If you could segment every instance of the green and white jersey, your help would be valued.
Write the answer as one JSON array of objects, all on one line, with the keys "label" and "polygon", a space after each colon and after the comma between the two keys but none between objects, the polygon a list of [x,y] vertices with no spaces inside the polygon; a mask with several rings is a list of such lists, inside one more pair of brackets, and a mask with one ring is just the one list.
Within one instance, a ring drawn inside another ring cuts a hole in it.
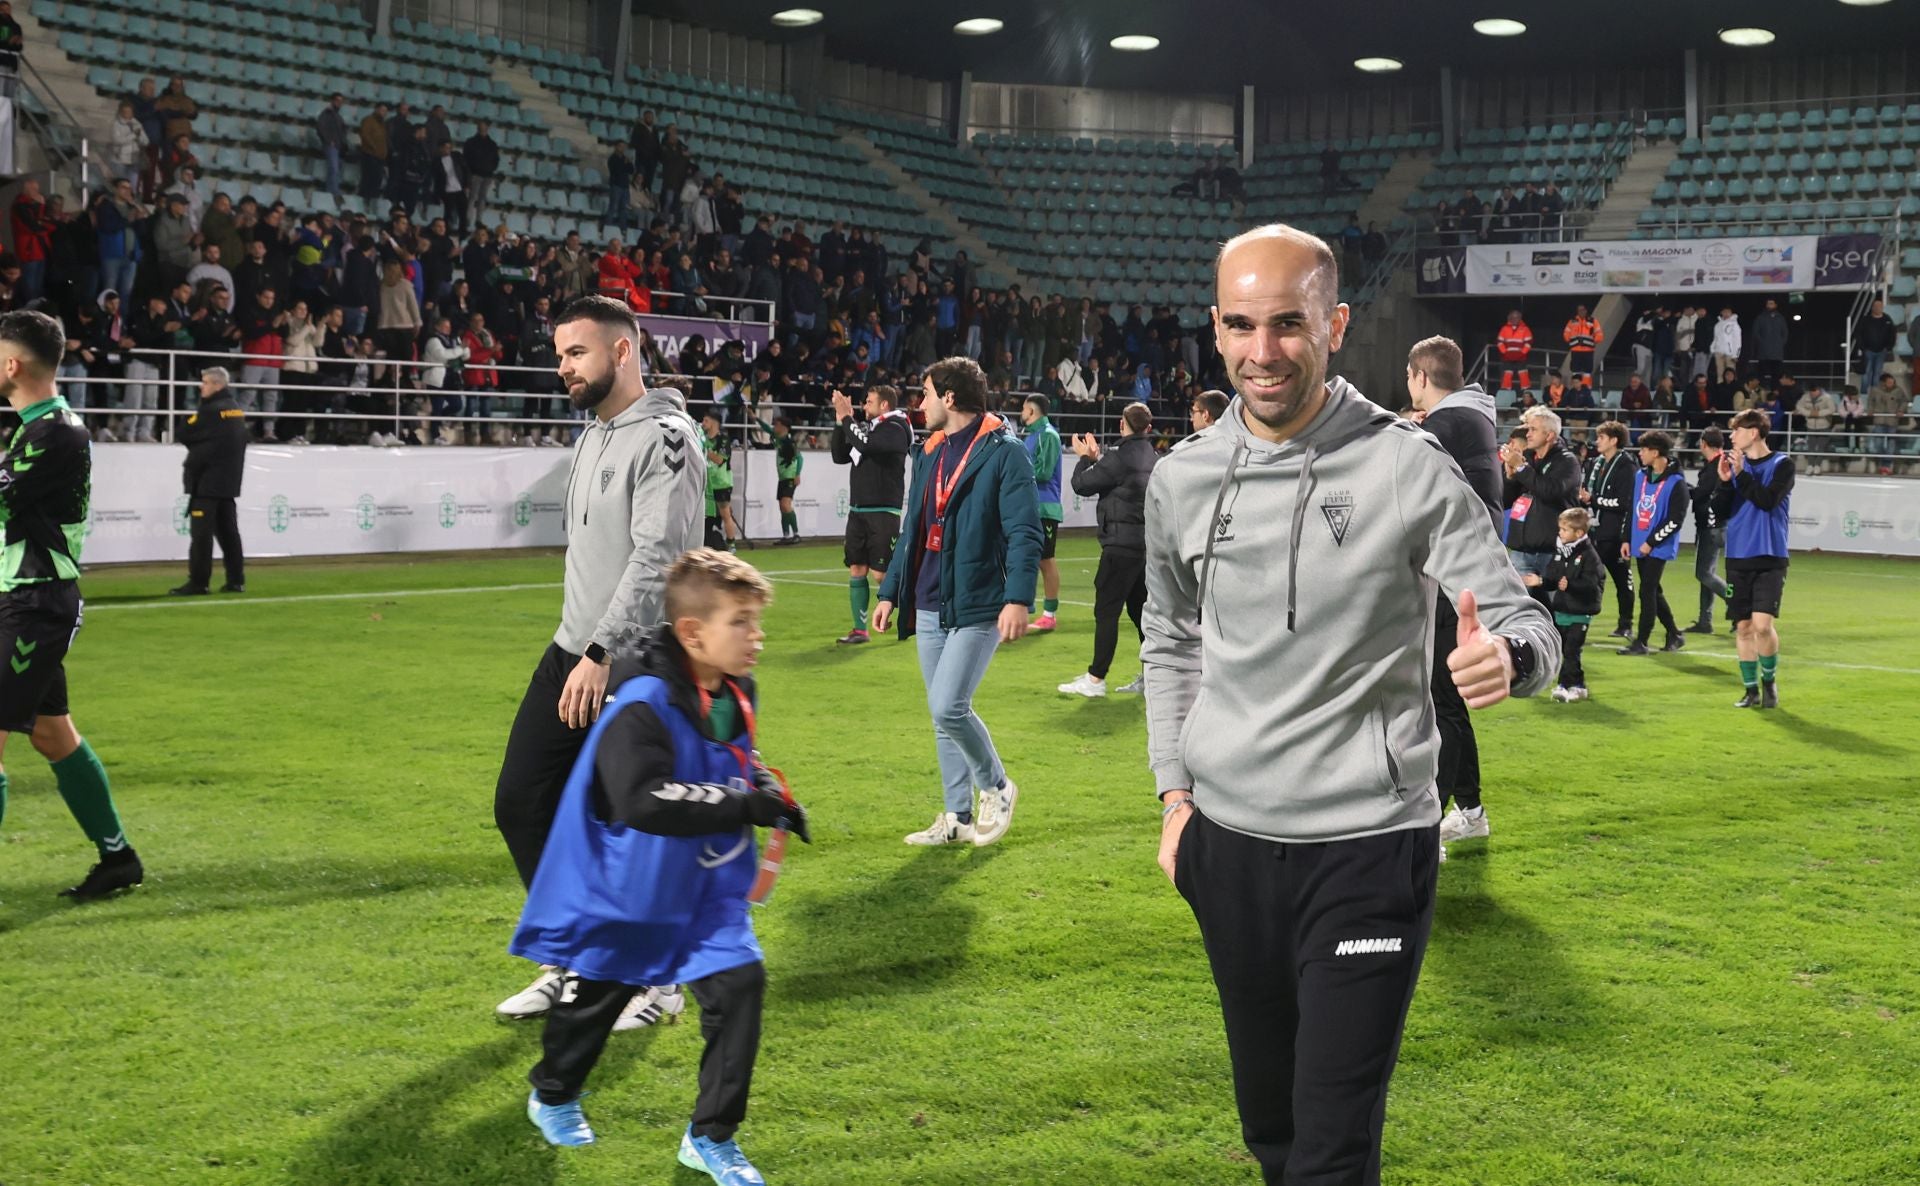
[{"label": "green and white jersey", "polygon": [[0,592],[77,579],[82,546],[88,529],[90,509],[90,439],[80,420],[57,395],[25,409],[0,461],[0,524],[4,524],[4,549],[0,551]]},{"label": "green and white jersey", "polygon": [[779,479],[785,481],[793,481],[799,477],[803,466],[803,457],[797,439],[790,433],[784,438],[776,438],[776,472]]}]

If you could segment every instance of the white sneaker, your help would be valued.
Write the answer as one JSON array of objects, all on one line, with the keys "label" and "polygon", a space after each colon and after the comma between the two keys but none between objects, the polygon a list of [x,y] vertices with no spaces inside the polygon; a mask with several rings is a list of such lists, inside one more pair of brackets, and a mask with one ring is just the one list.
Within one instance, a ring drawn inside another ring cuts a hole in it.
[{"label": "white sneaker", "polygon": [[569,981],[576,979],[565,970],[552,965],[541,965],[539,976],[525,989],[501,1002],[496,1008],[496,1013],[502,1017],[519,1020],[541,1016],[547,1013],[553,1004],[567,989]]},{"label": "white sneaker", "polygon": [[1490,827],[1484,808],[1470,813],[1456,806],[1442,820],[1439,827],[1439,835],[1443,843],[1476,838],[1484,838],[1490,836]]},{"label": "white sneaker", "polygon": [[302,435],[296,435],[286,442],[286,443],[292,446],[304,446],[309,444],[308,440]]},{"label": "white sneaker", "polygon": [[976,846],[990,845],[1005,835],[1010,825],[1018,794],[1017,785],[1008,777],[1002,787],[994,790],[982,790],[979,795],[976,813],[976,826],[973,841]]},{"label": "white sneaker", "polygon": [[1077,695],[1089,698],[1104,698],[1107,694],[1106,680],[1096,678],[1086,673],[1084,673],[1072,681],[1057,685],[1057,691],[1063,694]]},{"label": "white sneaker", "polygon": [[118,438],[109,428],[101,427],[95,431],[93,438],[96,442],[105,443],[118,443]]},{"label": "white sneaker", "polygon": [[906,844],[918,846],[933,846],[976,841],[976,830],[974,825],[960,823],[955,813],[943,812],[936,816],[932,824],[925,830],[907,835],[904,839]]},{"label": "white sneaker", "polygon": [[685,996],[677,985],[651,987],[632,997],[613,1026],[614,1032],[624,1032],[651,1026],[664,1018],[670,1023],[685,1011]]},{"label": "white sneaker", "polygon": [[1115,690],[1123,694],[1139,694],[1144,693],[1144,674],[1140,674],[1128,683]]},{"label": "white sneaker", "polygon": [[1571,701],[1587,701],[1590,697],[1589,690],[1584,685],[1577,686],[1568,690],[1569,694],[1568,699]]},{"label": "white sneaker", "polygon": [[1570,688],[1556,686],[1551,693],[1551,700],[1562,703],[1571,702],[1576,698]]}]

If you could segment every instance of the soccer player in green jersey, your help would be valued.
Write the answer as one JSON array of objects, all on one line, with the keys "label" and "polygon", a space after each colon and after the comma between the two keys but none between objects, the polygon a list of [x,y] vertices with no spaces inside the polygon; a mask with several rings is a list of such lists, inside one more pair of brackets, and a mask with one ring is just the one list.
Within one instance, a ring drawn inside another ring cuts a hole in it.
[{"label": "soccer player in green jersey", "polygon": [[[12,733],[28,733],[33,748],[51,763],[60,795],[101,857],[82,882],[62,893],[75,898],[99,898],[140,885],[143,866],[125,836],[102,763],[76,730],[70,716],[63,660],[81,625],[82,605],[77,583],[81,547],[90,517],[90,439],[79,419],[54,390],[67,336],[61,322],[41,312],[23,310],[0,315],[0,393],[21,420],[0,458],[0,525],[4,530],[4,551],[0,551],[0,740],[0,755]],[[7,778],[0,770],[0,819],[5,815]]]},{"label": "soccer player in green jersey", "polygon": [[1063,519],[1062,492],[1062,454],[1060,437],[1048,418],[1049,404],[1045,396],[1031,395],[1023,403],[1021,417],[1028,430],[1024,442],[1030,461],[1039,504],[1043,539],[1039,569],[1041,590],[1044,596],[1039,615],[1032,624],[1033,631],[1046,632],[1056,628],[1060,592],[1060,573],[1055,557],[1058,532]]},{"label": "soccer player in green jersey", "polygon": [[793,545],[801,542],[793,500],[805,462],[798,443],[792,434],[790,422],[783,417],[776,417],[772,422],[771,430],[776,442],[777,497],[781,519],[781,545]]},{"label": "soccer player in green jersey", "polygon": [[710,409],[702,419],[703,439],[702,446],[707,462],[707,509],[709,546],[732,552],[736,550],[740,532],[731,507],[734,484],[731,461],[733,443],[722,427],[721,412]]}]

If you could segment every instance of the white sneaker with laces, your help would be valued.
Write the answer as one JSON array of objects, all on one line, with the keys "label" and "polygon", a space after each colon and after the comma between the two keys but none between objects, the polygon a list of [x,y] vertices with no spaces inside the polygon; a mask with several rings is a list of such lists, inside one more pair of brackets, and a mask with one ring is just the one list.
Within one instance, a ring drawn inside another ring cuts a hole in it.
[{"label": "white sneaker with laces", "polygon": [[576,979],[565,970],[552,965],[541,965],[539,976],[525,989],[501,1002],[496,1008],[496,1013],[501,1017],[519,1020],[545,1015],[567,989],[568,981]]},{"label": "white sneaker with laces", "polygon": [[1089,674],[1084,673],[1072,681],[1057,685],[1057,691],[1063,694],[1077,695],[1089,698],[1101,698],[1107,695],[1106,680],[1097,679]]},{"label": "white sneaker with laces", "polygon": [[1469,813],[1455,805],[1440,822],[1439,833],[1442,843],[1477,838],[1484,838],[1490,836],[1490,828],[1484,808]]},{"label": "white sneaker with laces", "polygon": [[1571,688],[1556,686],[1551,693],[1551,700],[1562,703],[1570,702],[1575,699]]},{"label": "white sneaker with laces", "polygon": [[651,1026],[664,1019],[670,1023],[685,1011],[685,995],[676,985],[650,987],[645,992],[637,993],[632,997],[613,1026],[614,1032],[624,1032]]},{"label": "white sneaker with laces", "polygon": [[1590,694],[1588,689],[1583,685],[1568,689],[1568,699],[1571,701],[1585,701],[1590,699]]},{"label": "white sneaker with laces", "polygon": [[1139,694],[1144,692],[1144,674],[1142,673],[1129,682],[1114,690],[1123,694]]},{"label": "white sneaker with laces", "polygon": [[975,824],[959,822],[957,815],[951,812],[942,812],[936,816],[932,824],[925,830],[907,835],[904,839],[906,844],[918,846],[933,846],[976,841]]},{"label": "white sneaker with laces", "polygon": [[1018,788],[1008,777],[1001,788],[980,791],[975,817],[976,823],[973,841],[976,846],[987,846],[1001,838],[1008,830],[1017,800]]}]

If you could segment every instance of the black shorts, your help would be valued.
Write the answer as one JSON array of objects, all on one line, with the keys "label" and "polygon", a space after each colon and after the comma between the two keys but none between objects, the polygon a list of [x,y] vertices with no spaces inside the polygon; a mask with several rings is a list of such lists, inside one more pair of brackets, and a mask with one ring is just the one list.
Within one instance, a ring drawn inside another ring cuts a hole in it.
[{"label": "black shorts", "polygon": [[732,487],[713,491],[712,496],[716,509],[731,505]]},{"label": "black shorts", "polygon": [[1043,539],[1042,543],[1041,560],[1052,559],[1056,556],[1058,530],[1061,522],[1043,517],[1041,520]]},{"label": "black shorts", "polygon": [[31,733],[39,716],[65,716],[69,710],[63,661],[81,623],[81,601],[76,583],[64,582],[51,585],[31,586],[0,596],[0,646],[7,659],[0,666],[0,732]]},{"label": "black shorts", "polygon": [[789,499],[794,496],[796,481],[792,479],[778,479],[776,487],[776,500]]},{"label": "black shorts", "polygon": [[902,517],[898,514],[882,511],[852,511],[848,517],[843,554],[844,563],[849,567],[865,567],[885,571],[890,564]]},{"label": "black shorts", "polygon": [[1730,569],[1728,576],[1731,593],[1729,609],[1730,619],[1735,622],[1750,620],[1756,612],[1777,618],[1780,613],[1786,575],[1786,568]]}]

